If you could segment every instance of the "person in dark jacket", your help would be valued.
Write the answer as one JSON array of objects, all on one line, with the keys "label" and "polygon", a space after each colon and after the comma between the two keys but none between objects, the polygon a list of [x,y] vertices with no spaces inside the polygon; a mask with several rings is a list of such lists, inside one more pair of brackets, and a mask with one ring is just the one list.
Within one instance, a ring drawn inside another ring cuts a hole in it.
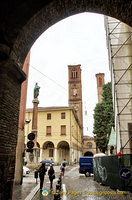
[{"label": "person in dark jacket", "polygon": [[65,170],[65,165],[66,167],[65,163],[62,163],[60,169],[61,169],[61,173],[63,177],[64,176]]},{"label": "person in dark jacket", "polygon": [[40,190],[42,190],[44,181],[44,177],[47,170],[45,167],[45,163],[42,163],[42,164],[38,171],[39,172],[40,184]]},{"label": "person in dark jacket", "polygon": [[52,191],[53,183],[53,179],[55,179],[55,172],[53,166],[51,164],[49,171],[48,172],[50,183],[50,188]]}]

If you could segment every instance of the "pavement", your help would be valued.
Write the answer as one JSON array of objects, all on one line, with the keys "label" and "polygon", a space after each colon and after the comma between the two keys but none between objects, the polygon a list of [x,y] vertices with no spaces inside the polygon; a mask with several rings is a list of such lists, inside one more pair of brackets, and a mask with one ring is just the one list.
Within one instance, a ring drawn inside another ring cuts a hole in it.
[{"label": "pavement", "polygon": [[36,179],[32,177],[35,175],[33,174],[35,173],[31,172],[30,176],[28,175],[24,177],[23,178],[23,184],[21,185],[14,185],[13,193],[13,197],[12,200],[31,200],[36,193],[39,189],[39,180],[38,178],[36,183]]},{"label": "pavement", "polygon": [[[40,187],[40,182],[38,177],[37,181],[34,177],[34,171],[32,171],[32,172],[24,177],[23,178],[23,184],[21,185],[14,185],[13,194],[13,196],[12,200],[32,200],[35,195],[38,191]],[[59,177],[60,171],[60,166],[54,166],[54,167],[57,177]],[[44,185],[45,183],[45,181],[48,180],[48,175],[45,176]],[[56,177],[56,181],[57,183],[57,179]]]}]

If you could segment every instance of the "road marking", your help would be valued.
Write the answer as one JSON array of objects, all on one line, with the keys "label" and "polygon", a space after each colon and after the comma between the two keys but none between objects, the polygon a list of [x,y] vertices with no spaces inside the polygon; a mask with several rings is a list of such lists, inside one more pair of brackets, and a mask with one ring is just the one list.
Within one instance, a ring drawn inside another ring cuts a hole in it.
[{"label": "road marking", "polygon": [[[67,200],[66,192],[66,188],[65,184],[62,184],[63,196],[63,200]],[[73,171],[77,168],[79,167],[75,166],[77,167],[73,168],[69,171],[65,173],[67,175]],[[64,178],[64,177],[63,176],[63,178]]]},{"label": "road marking", "polygon": [[63,200],[66,200],[67,199],[66,194],[66,189],[65,184],[62,184],[63,194]]},{"label": "road marking", "polygon": [[26,200],[32,200],[32,199],[35,195],[39,189],[40,185],[39,184],[34,188],[32,189],[30,193],[25,199]]},{"label": "road marking", "polygon": [[66,172],[66,175],[77,169],[79,167],[75,167],[70,170],[71,171]]}]

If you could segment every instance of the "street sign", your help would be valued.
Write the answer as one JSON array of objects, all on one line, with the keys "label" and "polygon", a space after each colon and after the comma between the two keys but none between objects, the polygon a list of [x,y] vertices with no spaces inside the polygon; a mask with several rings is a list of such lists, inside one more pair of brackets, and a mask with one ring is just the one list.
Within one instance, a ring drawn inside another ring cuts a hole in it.
[{"label": "street sign", "polygon": [[28,139],[30,140],[34,140],[35,138],[35,134],[32,132],[28,134]]},{"label": "street sign", "polygon": [[27,143],[27,147],[30,149],[32,149],[34,146],[34,142],[32,141],[28,141]]},{"label": "street sign", "polygon": [[120,177],[125,180],[129,179],[131,177],[131,173],[129,169],[125,168],[122,168],[120,171]]}]

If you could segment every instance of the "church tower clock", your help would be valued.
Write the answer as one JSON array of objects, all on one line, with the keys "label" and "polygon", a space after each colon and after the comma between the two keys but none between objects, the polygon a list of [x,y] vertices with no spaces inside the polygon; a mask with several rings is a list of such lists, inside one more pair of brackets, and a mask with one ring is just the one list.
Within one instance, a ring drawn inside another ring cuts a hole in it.
[{"label": "church tower clock", "polygon": [[68,81],[69,87],[69,105],[70,107],[74,107],[75,111],[76,112],[81,126],[82,126],[82,93],[81,76],[81,70],[80,66],[82,65],[68,65],[69,79],[69,83]]}]

